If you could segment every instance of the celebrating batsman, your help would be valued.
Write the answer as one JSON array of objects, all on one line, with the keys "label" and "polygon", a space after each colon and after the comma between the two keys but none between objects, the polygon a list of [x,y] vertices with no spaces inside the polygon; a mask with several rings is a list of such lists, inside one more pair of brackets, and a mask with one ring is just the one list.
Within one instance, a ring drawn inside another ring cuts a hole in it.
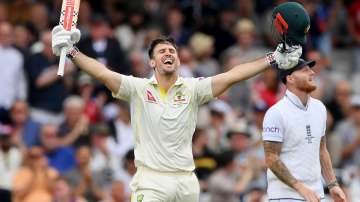
[{"label": "celebrating batsman", "polygon": [[251,77],[273,66],[283,69],[290,69],[296,65],[302,52],[301,46],[290,46],[283,52],[283,44],[278,45],[276,50],[264,57],[245,64],[235,66],[230,71],[207,78],[200,79],[196,78],[183,78],[178,75],[178,68],[180,64],[176,45],[172,38],[158,38],[152,41],[148,52],[150,60],[149,65],[154,71],[153,77],[149,79],[122,75],[111,71],[99,62],[81,53],[74,45],[80,38],[80,32],[76,29],[70,31],[64,30],[62,26],[55,26],[52,32],[52,45],[54,54],[59,55],[62,48],[66,48],[68,57],[81,69],[100,81],[112,92],[114,97],[130,102],[131,112],[131,121],[135,137],[135,162],[137,171],[131,182],[131,186],[133,193],[133,199],[144,202],[151,201],[178,201],[195,202],[199,200],[199,184],[194,172],[194,166],[191,143],[192,137],[196,126],[197,114],[200,105],[207,102],[222,93],[234,84]]}]

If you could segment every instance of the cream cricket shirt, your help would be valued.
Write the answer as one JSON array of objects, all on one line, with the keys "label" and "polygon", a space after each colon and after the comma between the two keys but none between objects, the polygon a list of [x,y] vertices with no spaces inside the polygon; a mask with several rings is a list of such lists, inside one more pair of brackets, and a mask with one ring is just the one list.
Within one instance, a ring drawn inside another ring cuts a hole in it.
[{"label": "cream cricket shirt", "polygon": [[192,137],[196,126],[198,106],[209,101],[213,98],[211,83],[211,77],[203,79],[191,78],[183,78],[179,77],[175,84],[168,91],[163,100],[161,99],[159,87],[155,78],[148,79],[122,75],[122,84],[117,93],[112,96],[130,102],[131,121],[134,132],[135,149],[135,162],[136,166],[144,166],[159,171],[193,171],[195,167],[192,154]]},{"label": "cream cricket shirt", "polygon": [[[304,183],[311,189],[317,193],[323,198],[324,197],[323,188],[321,180],[320,151],[320,142],[323,135],[325,135],[326,125],[326,109],[322,102],[316,99],[309,97],[307,106],[303,105],[298,97],[288,90],[285,96],[277,103],[268,110],[265,115],[263,125],[263,141],[269,141],[282,142],[282,149],[280,154],[280,158],[295,178]],[[303,199],[297,192],[285,184],[276,177],[269,168],[267,172],[268,184],[268,192],[269,200],[274,199]]]}]

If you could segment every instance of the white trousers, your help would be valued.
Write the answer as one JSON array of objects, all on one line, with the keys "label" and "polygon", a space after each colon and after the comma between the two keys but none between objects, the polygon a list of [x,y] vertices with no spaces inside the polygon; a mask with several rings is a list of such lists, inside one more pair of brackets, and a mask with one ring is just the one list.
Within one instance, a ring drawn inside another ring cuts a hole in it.
[{"label": "white trousers", "polygon": [[132,180],[130,184],[131,188],[133,192],[131,202],[198,202],[200,189],[198,180],[196,176],[193,172],[160,172],[144,167],[138,167],[137,171]]}]

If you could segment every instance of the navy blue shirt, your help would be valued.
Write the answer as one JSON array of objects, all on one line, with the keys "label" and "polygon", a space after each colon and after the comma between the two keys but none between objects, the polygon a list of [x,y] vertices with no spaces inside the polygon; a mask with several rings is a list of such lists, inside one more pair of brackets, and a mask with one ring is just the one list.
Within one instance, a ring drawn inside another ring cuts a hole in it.
[{"label": "navy blue shirt", "polygon": [[29,85],[29,96],[28,100],[31,106],[48,111],[52,112],[57,113],[61,112],[63,100],[65,99],[68,94],[68,92],[64,84],[63,79],[59,79],[53,83],[47,86],[40,88],[36,86],[36,81],[43,72],[49,70],[50,66],[59,64],[57,59],[49,60],[46,56],[41,53],[36,53],[38,54],[31,55],[27,61],[25,67],[27,73]]}]

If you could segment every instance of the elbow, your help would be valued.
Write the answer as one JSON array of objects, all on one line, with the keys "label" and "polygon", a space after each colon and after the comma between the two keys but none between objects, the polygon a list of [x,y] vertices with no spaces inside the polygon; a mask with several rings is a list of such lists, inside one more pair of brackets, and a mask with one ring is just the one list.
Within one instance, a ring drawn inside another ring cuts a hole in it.
[{"label": "elbow", "polygon": [[271,169],[273,164],[275,163],[273,162],[275,162],[279,159],[278,156],[266,156],[265,160],[265,164],[267,168]]}]

